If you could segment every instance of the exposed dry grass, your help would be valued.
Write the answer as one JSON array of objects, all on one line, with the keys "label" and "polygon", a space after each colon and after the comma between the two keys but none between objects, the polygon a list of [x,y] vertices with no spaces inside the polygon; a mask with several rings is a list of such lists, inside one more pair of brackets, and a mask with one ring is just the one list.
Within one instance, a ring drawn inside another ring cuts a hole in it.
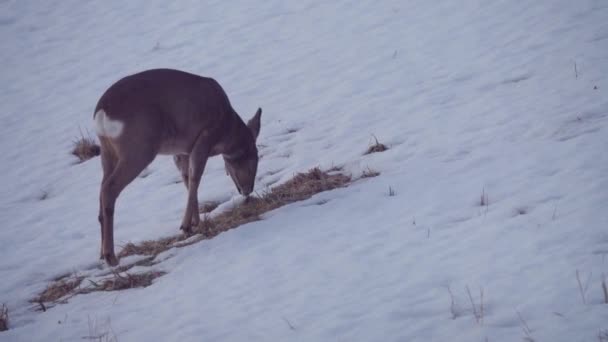
[{"label": "exposed dry grass", "polygon": [[133,288],[146,287],[152,284],[153,280],[167,273],[166,272],[158,271],[151,271],[149,272],[132,274],[124,272],[125,273],[113,272],[113,277],[105,279],[100,283],[89,281],[92,285],[85,288],[80,289],[79,293],[89,293],[99,291],[115,291]]},{"label": "exposed dry grass", "polygon": [[80,130],[80,137],[73,141],[73,147],[71,153],[78,158],[79,162],[81,163],[96,156],[100,154],[100,148],[93,139],[87,131],[86,135]]},{"label": "exposed dry grass", "polygon": [[35,298],[30,300],[31,303],[37,304],[36,310],[42,311],[46,311],[47,307],[60,303],[64,303],[70,298],[76,295],[100,291],[114,291],[132,288],[145,287],[151,285],[153,280],[167,273],[160,271],[153,271],[141,273],[131,273],[115,271],[98,283],[89,279],[87,284],[82,283],[85,277],[72,275],[55,281],[47,286],[47,288]]},{"label": "exposed dry grass", "polygon": [[163,238],[155,240],[147,240],[137,244],[127,243],[123,248],[117,255],[120,258],[132,255],[141,255],[154,256],[170,248],[170,246],[177,242],[181,241],[186,238],[183,234],[174,236]]},{"label": "exposed dry grass", "polygon": [[364,154],[365,155],[371,154],[373,153],[382,152],[388,150],[388,147],[385,145],[379,142],[375,135],[373,135],[373,137],[375,141],[375,143],[371,145],[368,149]]},{"label": "exposed dry grass", "polygon": [[216,209],[221,203],[218,201],[207,201],[202,204],[199,209],[199,213],[209,213]]},{"label": "exposed dry grass", "polygon": [[245,202],[231,210],[223,213],[211,219],[204,219],[196,232],[204,235],[208,237],[212,237],[222,232],[243,224],[254,221],[259,220],[262,214],[288,204],[307,199],[317,193],[345,186],[351,181],[351,177],[341,174],[332,174],[322,171],[318,168],[314,168],[305,173],[299,173],[286,183],[270,189],[259,197],[250,197]]},{"label": "exposed dry grass", "polygon": [[31,303],[39,304],[38,310],[46,311],[46,307],[45,303],[57,303],[60,299],[72,294],[78,289],[84,277],[69,275],[55,281],[48,285],[46,289],[35,298],[30,300]]},{"label": "exposed dry grass", "polygon": [[156,259],[154,255],[153,256],[149,256],[140,260],[139,260],[134,263],[123,265],[115,267],[112,271],[107,273],[108,274],[115,272],[125,272],[136,266],[147,266],[147,267],[155,265],[159,263],[160,261]]},{"label": "exposed dry grass", "polygon": [[9,320],[8,313],[8,308],[5,304],[2,304],[1,308],[0,306],[0,331],[4,331],[8,330],[8,324]]},{"label": "exposed dry grass", "polygon": [[173,247],[183,247],[197,242],[204,239],[212,238],[220,233],[252,221],[260,220],[260,216],[264,213],[290,203],[310,198],[314,194],[348,185],[352,177],[337,172],[339,168],[333,168],[329,171],[323,171],[318,168],[314,168],[305,173],[298,173],[290,180],[265,192],[258,197],[250,197],[241,204],[212,218],[204,217],[199,226],[193,228],[193,233],[198,235],[185,241],[188,237],[184,235],[178,235],[161,239],[145,241],[138,244],[129,243],[118,254],[118,258],[133,255],[150,255],[154,256]]},{"label": "exposed dry grass", "polygon": [[131,274],[125,272],[134,266],[150,266],[158,263],[155,256],[171,248],[187,246],[202,240],[211,238],[223,232],[243,224],[261,219],[261,215],[284,205],[309,198],[316,193],[346,186],[351,182],[351,177],[337,172],[340,168],[333,168],[328,171],[322,171],[318,168],[314,168],[305,173],[298,173],[292,179],[281,185],[272,188],[258,197],[251,197],[239,205],[212,218],[204,217],[199,226],[193,228],[194,237],[182,234],[156,240],[145,241],[137,244],[130,243],[124,246],[118,254],[119,258],[134,255],[142,255],[149,256],[135,263],[116,267],[102,282],[95,282],[89,279],[87,284],[83,285],[84,277],[68,274],[58,277],[37,297],[30,301],[39,305],[39,309],[45,311],[48,303],[54,304],[63,302],[75,295],[99,291],[113,291],[137,287],[145,287],[151,284],[153,280],[165,274],[165,272],[153,271],[145,273]]}]

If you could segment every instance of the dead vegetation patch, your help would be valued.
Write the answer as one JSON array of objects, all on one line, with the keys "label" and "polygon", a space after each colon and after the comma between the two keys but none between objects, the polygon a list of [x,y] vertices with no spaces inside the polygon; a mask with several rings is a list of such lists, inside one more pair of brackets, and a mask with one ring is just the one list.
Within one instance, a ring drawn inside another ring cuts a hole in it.
[{"label": "dead vegetation patch", "polygon": [[3,305],[0,308],[0,331],[4,331],[8,330],[8,308],[5,304],[1,304]]},{"label": "dead vegetation patch", "polygon": [[68,278],[64,278],[53,282],[38,296],[30,300],[30,303],[37,304],[36,310],[41,311],[46,311],[48,307],[51,307],[57,304],[66,303],[68,299],[76,295],[102,291],[115,291],[133,288],[146,287],[152,284],[153,280],[167,273],[160,271],[154,271],[139,273],[134,273],[120,272],[116,270],[104,278],[99,281],[88,279],[84,283],[85,277],[72,275]]},{"label": "dead vegetation patch", "polygon": [[376,136],[374,135],[372,135],[375,141],[375,143],[370,146],[364,154],[365,155],[371,154],[374,153],[383,152],[389,149],[388,148],[385,144],[379,142]]},{"label": "dead vegetation patch", "polygon": [[161,262],[154,257],[156,256],[149,256],[130,264],[118,266],[113,269],[113,271],[108,273],[109,274],[115,272],[125,272],[136,266],[142,266],[149,267],[157,264]]},{"label": "dead vegetation patch", "polygon": [[73,147],[71,153],[73,155],[77,157],[79,162],[79,164],[100,154],[100,148],[95,141],[87,131],[86,135],[80,130],[80,137],[76,138],[72,143]]},{"label": "dead vegetation patch", "polygon": [[155,256],[160,253],[170,248],[171,245],[182,240],[186,238],[184,235],[177,235],[175,236],[168,237],[155,240],[147,240],[137,244],[131,243],[127,243],[123,248],[117,255],[120,258],[128,256],[135,255]]},{"label": "dead vegetation patch", "polygon": [[209,213],[216,209],[221,203],[218,201],[208,201],[206,202],[205,202],[200,206],[199,211],[201,213]]},{"label": "dead vegetation patch", "polygon": [[338,173],[340,169],[335,167],[328,171],[323,171],[318,168],[314,168],[304,173],[298,173],[290,180],[263,193],[258,197],[250,197],[239,205],[212,218],[205,215],[198,227],[193,227],[194,237],[189,237],[182,234],[161,239],[144,241],[138,244],[129,243],[118,254],[119,258],[132,255],[145,255],[154,256],[171,248],[188,246],[201,240],[211,238],[223,232],[249,222],[260,220],[260,216],[264,213],[291,203],[307,199],[317,193],[330,190],[348,185],[352,181],[350,176]]},{"label": "dead vegetation patch", "polygon": [[351,177],[340,173],[330,174],[332,173],[322,171],[318,168],[314,168],[305,173],[298,173],[290,180],[263,193],[258,197],[250,197],[240,205],[211,219],[203,219],[196,232],[202,234],[208,238],[215,236],[220,233],[243,224],[254,221],[259,220],[261,215],[282,206],[298,201],[307,199],[320,192],[326,191],[345,186],[351,181]]},{"label": "dead vegetation patch", "polygon": [[152,284],[153,280],[167,273],[166,272],[158,271],[151,271],[149,272],[131,274],[126,272],[113,272],[112,277],[105,279],[100,283],[89,280],[91,286],[80,289],[79,293],[89,293],[97,291],[114,291],[135,288],[143,288]]},{"label": "dead vegetation patch", "polygon": [[42,311],[46,311],[46,303],[57,303],[61,299],[75,292],[79,287],[85,277],[74,276],[70,274],[64,277],[58,279],[47,286],[45,290],[36,297],[30,300],[30,303],[39,304],[38,310]]},{"label": "dead vegetation patch", "polygon": [[[148,256],[132,264],[116,267],[100,281],[95,281],[70,273],[56,277],[53,281],[38,297],[34,298],[30,302],[38,305],[37,309],[45,312],[48,304],[64,303],[73,296],[98,291],[112,291],[149,286],[153,280],[167,273],[156,271],[136,274],[125,272],[135,266],[151,266],[159,262],[156,258],[158,254],[175,247],[183,247],[212,237],[243,224],[262,219],[261,215],[269,211],[294,202],[307,199],[320,192],[347,186],[352,181],[351,176],[340,173],[341,169],[336,166],[327,171],[323,171],[318,168],[314,168],[304,173],[298,173],[290,180],[263,193],[258,197],[250,197],[242,203],[211,218],[205,214],[198,227],[193,227],[193,237],[182,234],[155,240],[148,240],[137,244],[127,243],[118,254],[119,258],[135,255]],[[204,206],[201,211],[206,211]]]}]

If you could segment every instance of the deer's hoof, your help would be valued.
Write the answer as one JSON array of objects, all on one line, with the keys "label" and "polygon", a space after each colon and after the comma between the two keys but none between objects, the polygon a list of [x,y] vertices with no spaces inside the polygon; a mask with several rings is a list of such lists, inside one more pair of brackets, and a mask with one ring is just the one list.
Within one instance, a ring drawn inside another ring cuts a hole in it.
[{"label": "deer's hoof", "polygon": [[107,253],[109,254],[105,254],[104,257],[105,260],[109,266],[114,266],[118,265],[118,260],[114,254],[113,253],[111,254]]},{"label": "deer's hoof", "polygon": [[192,235],[192,230],[190,226],[182,226],[181,225],[180,230],[182,230],[185,235],[188,236]]}]

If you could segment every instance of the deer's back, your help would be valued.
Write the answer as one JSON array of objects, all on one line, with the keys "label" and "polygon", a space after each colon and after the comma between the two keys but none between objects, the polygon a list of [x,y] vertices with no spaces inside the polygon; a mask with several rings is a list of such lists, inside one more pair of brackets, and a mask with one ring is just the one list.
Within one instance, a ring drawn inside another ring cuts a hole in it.
[{"label": "deer's back", "polygon": [[159,141],[159,153],[182,153],[185,148],[191,145],[201,132],[210,135],[210,139],[219,134],[234,113],[226,94],[219,84],[213,79],[171,69],[152,69],[122,78],[107,89],[98,102],[95,113],[103,110],[109,119],[118,121],[124,125],[124,130],[121,135],[129,136],[131,140],[137,138]]}]

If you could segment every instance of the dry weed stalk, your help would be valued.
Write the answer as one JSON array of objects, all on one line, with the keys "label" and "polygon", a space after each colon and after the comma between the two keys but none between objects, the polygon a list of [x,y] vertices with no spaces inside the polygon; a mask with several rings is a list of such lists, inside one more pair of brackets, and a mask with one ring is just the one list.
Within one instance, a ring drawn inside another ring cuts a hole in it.
[{"label": "dry weed stalk", "polygon": [[517,314],[521,324],[522,324],[522,330],[524,333],[524,341],[529,342],[533,342],[535,341],[531,335],[532,331],[525,320],[524,319],[519,311],[517,311]]},{"label": "dry weed stalk", "polygon": [[469,288],[467,284],[466,289],[467,293],[471,303],[473,313],[477,323],[481,325],[483,325],[484,313],[484,293],[483,288],[480,287],[480,302],[479,306],[476,305],[473,298]]},{"label": "dry weed stalk", "polygon": [[608,304],[608,286],[606,281],[606,277],[604,274],[602,277],[602,288],[604,299],[604,303],[607,304]]},{"label": "dry weed stalk", "polygon": [[4,303],[3,303],[1,307],[0,308],[0,331],[4,331],[8,330],[9,323],[8,308]]},{"label": "dry weed stalk", "polygon": [[583,304],[587,304],[586,295],[588,288],[592,275],[592,273],[590,273],[590,274],[584,286],[583,286],[580,278],[580,274],[578,268],[576,271],[576,276]]},{"label": "dry weed stalk", "polygon": [[447,289],[448,292],[450,297],[450,311],[453,320],[460,316],[459,310],[457,309],[453,293],[451,290],[450,286],[448,286]]}]

